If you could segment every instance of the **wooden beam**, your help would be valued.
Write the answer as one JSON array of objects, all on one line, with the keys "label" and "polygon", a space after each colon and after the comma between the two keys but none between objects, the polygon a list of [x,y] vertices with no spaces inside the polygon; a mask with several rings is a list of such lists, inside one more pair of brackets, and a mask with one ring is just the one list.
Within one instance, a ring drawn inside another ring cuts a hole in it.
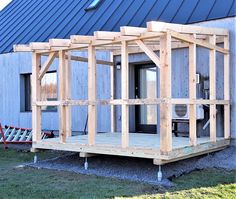
[{"label": "wooden beam", "polygon": [[[92,101],[96,101],[96,54],[95,47],[94,47],[91,45],[89,45],[88,50],[88,100]],[[88,108],[88,143],[91,147],[91,145],[95,145],[95,137],[97,130],[97,109],[96,105],[89,105]]]},{"label": "wooden beam", "polygon": [[35,102],[41,100],[41,82],[38,78],[38,73],[39,75],[41,57],[35,53],[33,53],[32,56],[32,120],[33,138],[33,144],[41,140],[41,107],[36,105]]},{"label": "wooden beam", "polygon": [[[209,70],[210,88],[210,100],[215,100],[216,98],[216,50],[212,49],[210,50],[209,59]],[[210,139],[211,141],[216,142],[216,105],[210,105]],[[216,35],[212,35],[214,36],[209,36],[209,42],[213,45],[215,45],[216,41]]]},{"label": "wooden beam", "polygon": [[[161,64],[160,71],[160,97],[170,99],[171,97],[171,45],[171,35],[167,33],[166,35],[160,37],[160,60]],[[160,149],[162,154],[169,153],[172,149],[172,105],[169,103],[164,103],[160,104]]]},{"label": "wooden beam", "polygon": [[33,50],[50,50],[50,46],[48,42],[33,42],[29,44],[29,45],[32,51]]},{"label": "wooden beam", "polygon": [[[189,45],[189,98],[192,100],[196,100],[196,45],[197,44],[193,43]],[[196,112],[196,104],[192,104],[194,105],[189,105],[189,131],[190,145],[192,146],[196,146],[197,144],[197,131]],[[193,37],[195,38],[196,36],[194,33]]]},{"label": "wooden beam", "polygon": [[147,31],[147,29],[145,28],[136,27],[126,26],[122,26],[121,28],[120,26],[120,31],[122,35],[138,36],[140,36],[140,34],[148,32]]},{"label": "wooden beam", "polygon": [[210,35],[214,34],[219,35],[228,35],[228,31],[227,29],[217,28],[211,28],[199,26],[189,25],[184,25],[169,23],[153,21],[149,21],[151,22],[147,22],[147,27],[148,31],[163,32],[165,32],[171,30],[182,33],[195,34],[205,34]]},{"label": "wooden beam", "polygon": [[215,44],[209,43],[205,41],[198,39],[196,39],[186,35],[183,35],[179,33],[172,31],[170,31],[171,36],[175,38],[179,39],[186,42],[193,43],[197,44],[198,45],[209,49],[218,51],[222,53],[227,54],[229,53],[229,51],[216,45],[216,42]]},{"label": "wooden beam", "polygon": [[[115,66],[114,65],[110,67],[110,99],[113,100],[114,100],[115,91],[115,87],[114,85],[115,81],[114,76],[115,75],[114,72],[114,68]],[[114,133],[115,131],[115,106],[113,105],[111,105],[111,132]],[[114,53],[110,52],[110,61],[114,63],[114,59],[113,54]]]},{"label": "wooden beam", "polygon": [[[121,89],[122,99],[125,100],[129,98],[129,70],[128,51],[128,46],[126,41],[122,41],[121,52]],[[122,104],[122,143],[122,148],[125,148],[129,146],[129,106],[124,104]]]},{"label": "wooden beam", "polygon": [[[67,55],[65,55],[66,60],[65,71],[65,99],[67,100],[71,100],[71,83],[72,79],[71,68],[71,61],[70,56],[71,58],[71,52],[69,51],[68,50]],[[72,123],[71,106],[66,105],[68,106],[64,107],[66,108],[66,137],[68,137],[72,136]]]},{"label": "wooden beam", "polygon": [[[224,100],[230,100],[230,54],[224,54]],[[224,105],[224,138],[228,139],[229,138],[230,138],[230,104],[226,105]],[[224,39],[224,48],[228,50],[229,50],[229,36],[225,36]]]},{"label": "wooden beam", "polygon": [[[65,80],[65,70],[66,66],[65,59],[65,51],[59,51],[59,101],[61,102],[65,100],[66,85]],[[66,110],[65,106],[61,103],[60,102],[59,113],[59,127],[60,127],[59,131],[60,141],[61,143],[65,143],[66,141]]]},{"label": "wooden beam", "polygon": [[24,45],[20,44],[18,45],[14,45],[13,47],[13,51],[16,52],[31,52],[32,51],[29,45]]},{"label": "wooden beam", "polygon": [[115,37],[120,36],[121,36],[121,33],[119,32],[102,31],[97,31],[95,32],[94,33],[94,37],[99,40],[99,39],[104,40],[113,40]]},{"label": "wooden beam", "polygon": [[69,39],[50,39],[49,42],[50,47],[69,47],[71,44],[71,40]]},{"label": "wooden beam", "polygon": [[52,63],[57,55],[57,53],[55,52],[51,52],[49,55],[48,59],[46,61],[43,66],[44,67],[41,67],[39,74],[38,79],[41,80],[50,67]]},{"label": "wooden beam", "polygon": [[[88,62],[88,58],[77,56],[73,56],[72,54],[71,59],[71,60],[75,61]],[[96,60],[96,64],[104,65],[108,65],[113,66],[113,62],[109,61],[101,60]]]},{"label": "wooden beam", "polygon": [[71,43],[76,44],[89,44],[94,40],[94,36],[85,36],[77,35],[73,35],[70,37]]},{"label": "wooden beam", "polygon": [[157,66],[160,68],[160,61],[159,57],[154,53],[156,52],[154,52],[140,40],[137,40],[135,41],[138,45],[144,52],[155,64]]}]

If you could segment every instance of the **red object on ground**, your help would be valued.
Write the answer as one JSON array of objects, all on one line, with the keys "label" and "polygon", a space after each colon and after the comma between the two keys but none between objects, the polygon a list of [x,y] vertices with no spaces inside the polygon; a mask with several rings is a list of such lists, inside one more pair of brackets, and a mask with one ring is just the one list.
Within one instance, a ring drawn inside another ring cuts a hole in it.
[{"label": "red object on ground", "polygon": [[[0,125],[0,133],[2,134],[2,138],[3,138],[1,142],[0,143],[0,144],[3,143],[5,147],[5,150],[7,147],[8,149],[7,144],[32,144],[32,140],[27,140],[29,141],[23,140],[25,141],[21,140],[23,141],[16,140],[12,141],[7,141],[7,140],[4,134],[3,130],[1,126],[1,123]],[[33,130],[29,128],[22,128],[18,127],[10,126],[5,125],[5,129],[13,129],[18,130],[25,131],[29,132]],[[53,131],[42,131],[42,139],[44,139],[44,137],[49,138],[53,138],[54,136],[54,135]]]},{"label": "red object on ground", "polygon": [[2,135],[4,147],[4,149],[7,149],[8,148],[7,145],[5,138],[4,133],[2,129],[1,122],[0,124],[0,132]]}]

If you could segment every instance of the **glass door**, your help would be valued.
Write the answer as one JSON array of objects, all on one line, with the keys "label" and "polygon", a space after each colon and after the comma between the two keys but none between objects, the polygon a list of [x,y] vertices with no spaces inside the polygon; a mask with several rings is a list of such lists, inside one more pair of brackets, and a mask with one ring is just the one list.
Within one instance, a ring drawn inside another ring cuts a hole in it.
[{"label": "glass door", "polygon": [[[143,65],[139,66],[135,66],[135,90],[136,98],[142,99],[149,98],[156,98],[156,76],[157,78],[156,70],[156,66],[152,65]],[[157,113],[157,106],[155,105],[137,105],[135,110],[136,110],[136,132],[152,133],[156,133]]]}]

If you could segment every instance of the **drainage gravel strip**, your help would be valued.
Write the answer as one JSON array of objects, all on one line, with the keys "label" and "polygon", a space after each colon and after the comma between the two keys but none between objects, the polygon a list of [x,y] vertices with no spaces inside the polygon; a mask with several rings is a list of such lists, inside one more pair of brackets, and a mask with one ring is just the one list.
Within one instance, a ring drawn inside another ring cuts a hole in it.
[{"label": "drainage gravel strip", "polygon": [[96,156],[88,158],[88,170],[84,170],[84,158],[80,158],[78,153],[73,153],[55,158],[42,161],[38,161],[37,163],[33,164],[34,163],[27,164],[27,166],[39,168],[67,171],[74,172],[82,174],[86,174],[128,180],[139,182],[147,183],[155,185],[172,186],[173,184],[169,179],[185,174],[197,169],[216,168],[231,170],[236,170],[236,147],[230,147],[222,151],[200,156],[164,165],[161,167],[163,176],[163,180],[159,183],[157,179],[158,166],[154,165],[152,160],[147,159],[131,158],[127,157],[105,156]]}]

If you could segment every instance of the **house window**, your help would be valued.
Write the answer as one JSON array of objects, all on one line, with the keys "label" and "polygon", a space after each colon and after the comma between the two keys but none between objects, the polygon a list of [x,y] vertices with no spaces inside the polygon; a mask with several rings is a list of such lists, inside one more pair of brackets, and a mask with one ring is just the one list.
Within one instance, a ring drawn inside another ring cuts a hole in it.
[{"label": "house window", "polygon": [[86,11],[94,9],[96,9],[102,1],[103,0],[93,0],[91,4],[89,4],[89,6],[85,9]]},{"label": "house window", "polygon": [[[46,73],[41,81],[41,100],[44,101],[53,101],[57,100],[57,73],[55,72],[48,72],[50,73]],[[21,111],[32,111],[32,98],[31,94],[32,76],[31,74],[25,74],[21,75]],[[57,111],[57,107],[55,106],[43,106],[42,109],[44,111]]]}]

